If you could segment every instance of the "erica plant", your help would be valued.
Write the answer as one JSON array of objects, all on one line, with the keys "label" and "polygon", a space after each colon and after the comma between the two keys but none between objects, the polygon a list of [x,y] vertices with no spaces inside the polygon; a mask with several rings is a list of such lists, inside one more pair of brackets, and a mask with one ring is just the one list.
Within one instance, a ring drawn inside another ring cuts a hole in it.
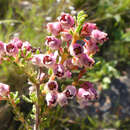
[{"label": "erica plant", "polygon": [[[19,104],[20,100],[18,92],[10,92],[10,88],[7,84],[0,83],[0,100],[6,100],[13,106],[14,112],[18,118],[23,124],[27,130],[32,129],[37,130],[42,129],[41,123],[43,118],[44,106],[44,101],[49,109],[58,105],[62,107],[68,105],[68,101],[76,98],[81,108],[86,107],[89,101],[97,99],[97,94],[95,89],[92,83],[86,80],[82,80],[84,75],[86,71],[94,66],[95,62],[93,58],[95,54],[99,51],[98,45],[104,43],[107,39],[107,34],[99,30],[95,23],[91,23],[85,22],[87,15],[82,11],[78,13],[77,17],[74,17],[67,13],[63,13],[58,17],[56,22],[52,22],[47,24],[47,31],[49,32],[49,36],[46,37],[45,46],[46,44],[46,50],[47,51],[32,47],[30,43],[26,41],[24,42],[17,38],[13,39],[7,43],[0,42],[0,63],[5,62],[10,62],[15,65],[18,69],[28,77],[29,85],[30,85],[29,90],[28,98],[23,94],[22,98],[31,103],[34,104],[32,110],[30,114],[29,119],[25,119],[22,113],[20,112],[17,104]],[[33,124],[28,121],[32,120]]]}]

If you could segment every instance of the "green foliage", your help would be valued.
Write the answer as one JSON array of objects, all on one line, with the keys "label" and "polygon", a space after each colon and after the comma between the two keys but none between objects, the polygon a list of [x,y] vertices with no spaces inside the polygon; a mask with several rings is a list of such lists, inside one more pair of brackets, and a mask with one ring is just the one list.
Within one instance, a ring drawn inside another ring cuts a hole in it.
[{"label": "green foliage", "polygon": [[109,62],[107,62],[101,58],[97,58],[95,59],[97,63],[95,65],[93,69],[88,70],[87,77],[88,77],[87,79],[93,82],[98,82],[102,83],[102,85],[104,89],[109,88],[109,86],[111,82],[111,81],[113,78],[117,78],[119,77],[119,73],[115,68],[115,67],[117,63],[113,61]]},{"label": "green foliage", "polygon": [[[0,41],[8,42],[10,38],[18,34],[20,38],[25,41],[30,41],[30,43],[34,45],[43,49],[44,51],[44,44],[43,42],[47,33],[45,25],[47,21],[46,22],[46,17],[50,16],[53,20],[64,10],[69,11],[65,8],[73,4],[75,6],[76,10],[83,9],[86,11],[89,16],[86,21],[95,22],[101,27],[108,32],[109,36],[109,40],[101,49],[101,53],[98,55],[103,56],[104,60],[100,58],[101,62],[98,62],[99,58],[96,59],[96,64],[94,70],[88,70],[87,75],[89,80],[95,82],[100,82],[105,89],[109,87],[110,84],[113,77],[118,78],[119,72],[122,68],[125,69],[127,65],[130,65],[130,22],[129,24],[130,19],[129,15],[130,11],[130,0],[86,0],[71,0],[72,3],[66,3],[64,0],[57,4],[55,0],[28,0],[29,4],[26,7],[20,4],[23,1],[9,0],[0,0]],[[100,121],[97,119],[91,119],[89,116],[84,119],[77,119],[72,123],[70,123],[68,118],[65,118],[65,115],[63,115],[63,110],[57,107],[56,112],[53,110],[49,112],[49,116],[42,117],[43,125],[50,129],[53,125],[55,130],[60,128],[63,129],[64,127],[72,129],[90,129],[109,128],[113,127],[118,129],[128,129],[127,127],[129,124],[129,119],[127,120],[121,121],[117,119],[113,123],[110,119],[110,122]],[[22,91],[23,86],[27,86],[27,78],[23,75],[19,75],[17,71],[13,69],[12,65],[8,64],[9,63],[5,63],[0,66],[0,78],[2,82],[9,82],[12,87],[11,89],[20,91],[20,95]],[[82,11],[78,15],[78,24],[81,25],[86,17]],[[35,95],[34,97],[33,92],[30,96],[31,100],[25,96],[21,96],[25,101],[30,103],[36,100]],[[14,99],[16,104],[18,104],[20,99],[17,98],[18,92],[11,94]],[[80,32],[81,26],[77,27],[77,32]],[[52,74],[51,70],[49,70],[48,74]],[[28,54],[28,59],[32,55]],[[82,15],[84,19],[80,19]],[[61,86],[62,90],[65,86]],[[118,67],[118,72],[116,68],[116,67]],[[33,113],[31,117],[34,117]],[[74,31],[69,31],[72,33]],[[36,53],[39,54],[39,52]]]}]

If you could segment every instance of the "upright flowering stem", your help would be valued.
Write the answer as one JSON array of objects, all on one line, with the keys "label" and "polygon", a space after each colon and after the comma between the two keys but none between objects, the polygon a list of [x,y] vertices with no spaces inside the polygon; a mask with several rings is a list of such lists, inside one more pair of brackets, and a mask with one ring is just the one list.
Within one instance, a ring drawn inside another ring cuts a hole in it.
[{"label": "upright flowering stem", "polygon": [[39,128],[39,97],[40,85],[38,83],[36,86],[36,94],[37,100],[35,104],[36,110],[35,117],[35,121],[34,130],[38,130]]},{"label": "upright flowering stem", "polygon": [[[88,81],[81,81],[81,79],[85,74],[87,70],[93,66],[95,62],[93,58],[92,58],[95,53],[99,51],[98,46],[100,43],[101,45],[108,39],[107,34],[103,32],[98,29],[95,23],[84,23],[87,15],[82,11],[80,11],[74,20],[74,17],[66,13],[62,13],[57,22],[52,22],[47,24],[47,30],[51,35],[47,36],[45,44],[47,47],[47,51],[44,55],[41,49],[32,47],[30,43],[26,42],[23,42],[17,38],[12,39],[8,44],[6,44],[0,41],[0,65],[3,61],[7,61],[17,66],[17,68],[27,76],[31,85],[29,88],[29,98],[23,95],[23,99],[28,102],[34,103],[35,111],[34,109],[30,112],[34,114],[35,118],[33,130],[40,130],[40,126],[44,129],[44,126],[40,124],[44,119],[43,114],[49,114],[46,108],[42,113],[43,99],[45,99],[47,104],[48,108],[55,107],[58,103],[62,107],[68,104],[68,100],[72,99],[76,96],[77,101],[80,105],[81,108],[86,107],[89,101],[97,99],[97,94],[95,89],[93,85]],[[17,104],[20,102],[20,98],[18,98],[18,93],[10,93],[8,85],[0,83],[0,100],[9,100],[9,102],[12,106],[16,115],[17,115],[18,119],[23,123],[24,127],[28,130],[33,129],[29,124],[31,120],[24,119],[23,113],[21,113],[19,108],[17,108]],[[69,77],[72,82],[68,84]],[[60,82],[60,80],[64,80],[66,82]],[[47,72],[48,70],[48,74],[42,72]],[[30,66],[30,72],[28,69]],[[77,69],[78,71],[78,76],[77,73]]]}]

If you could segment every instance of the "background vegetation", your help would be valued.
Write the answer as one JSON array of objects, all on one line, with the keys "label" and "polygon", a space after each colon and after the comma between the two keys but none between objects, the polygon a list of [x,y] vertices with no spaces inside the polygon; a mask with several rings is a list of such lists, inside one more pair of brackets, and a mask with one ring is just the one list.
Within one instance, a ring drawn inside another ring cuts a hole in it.
[{"label": "background vegetation", "polygon": [[[84,10],[88,15],[86,21],[91,22],[96,22],[100,29],[108,33],[110,39],[102,47],[101,45],[100,51],[97,55],[95,60],[100,61],[93,70],[91,70],[86,74],[90,80],[94,82],[97,86],[100,95],[106,89],[109,91],[111,88],[111,83],[113,79],[118,78],[123,75],[128,76],[128,71],[130,64],[130,4],[130,0],[25,0],[0,0],[0,41],[8,42],[12,37],[17,36],[24,41],[29,41],[33,45],[40,48],[44,49],[44,39],[47,34],[46,29],[46,23],[50,21],[55,21],[57,16],[64,11],[69,12],[74,16],[80,10]],[[103,120],[98,117],[100,116],[93,115],[90,112],[82,110],[82,114],[79,114],[81,110],[77,108],[77,104],[73,103],[71,107],[63,108],[57,108],[57,112],[53,111],[50,112],[49,121],[43,120],[46,127],[51,129],[52,125],[54,129],[58,128],[63,129],[64,128],[73,129],[82,129],[84,130],[89,129],[112,128],[122,129],[126,129],[130,128],[129,124],[130,120],[127,116],[123,118],[123,120],[120,119],[118,113],[113,121],[111,117],[107,117],[110,121]],[[2,64],[0,67],[0,81],[5,83],[10,84],[12,90],[17,90],[21,92],[21,94],[27,90],[27,80],[25,76],[20,74],[16,71],[12,65],[6,64]],[[10,127],[9,129],[17,129],[17,125],[19,128],[19,122],[13,122],[13,128]],[[21,105],[22,109],[21,110],[26,112],[30,111]],[[71,108],[73,110],[74,115],[68,114],[69,110],[71,114]],[[31,108],[31,105],[26,103],[23,100],[23,104],[25,104]],[[5,103],[2,103],[1,106],[5,105]],[[83,116],[83,112],[87,116]],[[7,128],[5,126],[0,128]],[[2,119],[5,118],[1,116]],[[13,115],[10,116],[13,118]]]}]

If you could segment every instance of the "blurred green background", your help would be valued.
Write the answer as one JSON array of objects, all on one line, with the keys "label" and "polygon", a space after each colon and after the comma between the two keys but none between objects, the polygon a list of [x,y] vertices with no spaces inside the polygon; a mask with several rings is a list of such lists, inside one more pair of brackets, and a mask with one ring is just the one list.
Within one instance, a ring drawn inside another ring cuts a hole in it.
[{"label": "blurred green background", "polygon": [[[44,48],[44,39],[47,34],[46,27],[47,22],[55,21],[57,16],[59,16],[61,12],[66,12],[76,15],[78,11],[83,10],[88,14],[86,21],[91,22],[95,22],[101,30],[108,33],[109,39],[104,45],[100,47],[100,52],[96,56],[95,61],[102,61],[94,67],[94,69],[89,71],[86,75],[90,81],[94,82],[98,89],[99,93],[101,96],[104,91],[111,92],[114,78],[120,81],[119,86],[124,86],[120,84],[123,82],[128,95],[130,94],[129,78],[130,76],[129,72],[130,66],[130,0],[0,0],[0,41],[8,42],[12,37],[17,36],[24,41],[29,41],[32,45],[37,47]],[[100,118],[99,114],[91,114],[91,111],[85,113],[86,117],[80,115],[76,109],[72,102],[72,107],[65,109],[64,114],[68,116],[67,112],[70,108],[76,112],[72,114],[79,114],[79,116],[72,116],[70,113],[70,118],[74,118],[76,117],[75,121],[68,121],[61,113],[61,117],[65,118],[67,120],[63,120],[62,123],[56,122],[54,129],[59,128],[59,129],[66,128],[75,130],[78,129],[86,130],[87,129],[95,129],[108,128],[123,129],[127,130],[130,129],[130,116],[129,114],[122,117],[114,111],[116,113],[109,113],[106,120]],[[19,75],[15,69],[13,65],[5,63],[5,64],[0,65],[0,81],[5,83],[10,84],[12,90],[17,90],[21,92],[21,93],[25,92],[27,84],[27,78],[23,75]],[[113,98],[111,100],[111,95],[110,93],[108,100],[105,96],[105,103],[108,101],[112,102]],[[120,108],[121,107],[118,101],[117,101],[115,109]],[[16,122],[13,122],[13,126],[8,129],[17,129],[15,126]],[[126,104],[129,111],[130,100]],[[6,114],[2,116],[1,115],[0,120],[4,118]],[[4,130],[6,127],[0,127],[0,130]],[[115,86],[119,85],[114,80]],[[102,103],[102,97],[101,102],[97,103],[97,105]],[[49,125],[46,127],[52,129]],[[123,80],[125,76],[127,80]],[[118,95],[119,100],[121,95]],[[0,108],[0,113],[3,112]]]}]

